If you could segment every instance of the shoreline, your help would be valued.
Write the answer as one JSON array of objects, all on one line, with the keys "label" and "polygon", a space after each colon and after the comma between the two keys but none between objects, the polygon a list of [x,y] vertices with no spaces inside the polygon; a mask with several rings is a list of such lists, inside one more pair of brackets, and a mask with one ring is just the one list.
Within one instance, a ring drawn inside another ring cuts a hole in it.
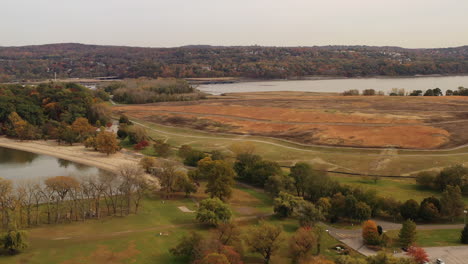
[{"label": "shoreline", "polygon": [[326,80],[347,80],[360,79],[358,80],[367,79],[406,79],[429,78],[458,77],[464,77],[468,76],[468,73],[465,74],[435,74],[423,75],[419,74],[413,75],[400,75],[396,76],[380,75],[358,76],[353,77],[339,76],[324,76],[320,75],[302,76],[294,76],[286,78],[268,79],[255,78],[237,77],[225,77],[228,79],[224,80],[217,78],[198,78],[201,80],[197,80],[197,78],[183,78],[195,85],[210,85],[221,84],[244,83],[264,82],[283,81],[310,81],[317,80],[315,81]]},{"label": "shoreline", "polygon": [[108,156],[102,153],[101,153],[87,149],[82,145],[75,145],[71,146],[67,145],[60,145],[56,142],[51,140],[45,141],[18,141],[14,139],[11,139],[4,137],[0,137],[0,147],[8,148],[23,151],[44,155],[50,156],[78,163],[115,173],[119,167],[126,164],[130,165],[137,164],[139,160],[137,155],[133,155],[124,150]]}]

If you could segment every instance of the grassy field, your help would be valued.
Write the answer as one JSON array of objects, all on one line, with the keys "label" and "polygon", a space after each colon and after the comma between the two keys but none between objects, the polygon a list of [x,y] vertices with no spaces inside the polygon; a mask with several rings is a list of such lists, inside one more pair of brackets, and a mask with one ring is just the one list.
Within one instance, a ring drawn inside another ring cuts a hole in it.
[{"label": "grassy field", "polygon": [[466,163],[468,159],[468,147],[453,150],[441,151],[424,151],[389,149],[372,149],[346,148],[319,146],[306,146],[296,143],[272,138],[253,136],[240,136],[218,133],[209,133],[186,128],[170,127],[132,118],[134,120],[148,128],[152,138],[161,139],[176,147],[186,144],[205,151],[210,151],[215,149],[224,151],[229,154],[229,146],[237,142],[248,142],[256,147],[256,153],[267,159],[277,161],[283,165],[291,165],[299,161],[309,162],[317,166],[335,170],[368,174],[391,175],[408,175],[415,172],[431,169],[438,169],[455,164]]},{"label": "grassy field", "polygon": [[[65,264],[86,263],[95,264],[110,263],[114,264],[123,263],[187,263],[184,259],[176,258],[169,254],[169,248],[174,247],[180,238],[192,231],[198,231],[207,236],[213,230],[197,224],[194,213],[184,213],[176,207],[181,206],[186,206],[190,209],[196,209],[196,200],[206,198],[202,188],[194,195],[194,199],[187,199],[181,194],[164,201],[155,195],[144,199],[141,211],[136,215],[131,215],[124,217],[112,217],[67,224],[45,226],[29,229],[30,246],[24,253],[14,256],[0,256],[0,264],[33,263],[58,263]],[[233,198],[229,203],[236,219],[246,219],[241,222],[241,228],[245,233],[251,225],[256,223],[256,216],[270,214],[272,210],[272,199],[264,193],[257,190],[239,186],[235,188]],[[299,226],[297,220],[291,219],[278,219],[268,216],[266,220],[283,227],[285,241],[279,252],[273,259],[272,263],[289,263],[287,252],[287,240]],[[336,256],[335,251],[328,249],[339,242],[327,235],[323,240],[323,254],[330,256]],[[252,254],[247,254],[248,263],[262,263],[258,255]]]},{"label": "grassy field", "polygon": [[[460,242],[460,234],[461,230],[457,229],[443,229],[439,230],[418,230],[417,233],[416,245],[423,247],[429,247],[450,246],[463,246]],[[387,234],[392,238],[396,240],[398,239],[398,231],[389,231]]]},{"label": "grassy field", "polygon": [[220,96],[210,98],[206,100],[185,102],[170,102],[140,105],[121,105],[114,108],[115,112],[123,112],[133,117],[156,123],[180,127],[185,127],[212,132],[226,132],[244,135],[255,135],[286,139],[300,143],[339,146],[374,147],[386,147],[391,146],[399,148],[422,149],[431,149],[453,147],[468,143],[468,138],[464,132],[468,124],[465,113],[468,100],[462,97],[443,97],[438,98],[418,97],[402,97],[398,98],[387,96],[326,96],[302,92],[271,92],[269,93],[254,93],[230,94],[226,97]]},{"label": "grassy field", "polygon": [[[411,199],[413,199],[419,202],[426,198],[431,196],[440,197],[441,193],[436,191],[425,189],[420,187],[416,184],[414,179],[379,179],[376,184],[372,179],[368,179],[361,177],[347,176],[343,176],[335,174],[331,176],[331,177],[341,183],[353,186],[357,186],[362,187],[368,189],[373,189],[377,191],[380,196],[387,197],[392,197],[402,202]],[[468,197],[464,197],[465,204],[468,204]]]}]

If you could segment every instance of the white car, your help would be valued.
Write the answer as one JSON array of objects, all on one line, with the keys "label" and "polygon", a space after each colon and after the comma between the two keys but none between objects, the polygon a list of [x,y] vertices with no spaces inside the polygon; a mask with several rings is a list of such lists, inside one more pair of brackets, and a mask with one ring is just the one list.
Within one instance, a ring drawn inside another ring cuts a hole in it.
[{"label": "white car", "polygon": [[436,262],[436,264],[445,264],[445,262],[443,260],[439,259],[437,259]]}]

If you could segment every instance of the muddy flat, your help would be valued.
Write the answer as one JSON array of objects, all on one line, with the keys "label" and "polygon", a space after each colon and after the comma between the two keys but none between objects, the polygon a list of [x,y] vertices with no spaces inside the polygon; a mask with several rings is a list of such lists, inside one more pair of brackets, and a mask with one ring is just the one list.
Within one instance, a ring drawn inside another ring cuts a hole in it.
[{"label": "muddy flat", "polygon": [[454,147],[468,143],[468,107],[468,97],[451,96],[445,97],[343,96],[335,94],[327,94],[296,92],[263,92],[259,93],[243,93],[212,97],[206,100],[186,102],[170,102],[140,105],[129,105],[114,107],[115,111],[144,120],[167,125],[193,128],[205,131],[264,136],[286,139],[301,143],[340,146],[369,147],[387,147],[421,149],[433,149]]}]

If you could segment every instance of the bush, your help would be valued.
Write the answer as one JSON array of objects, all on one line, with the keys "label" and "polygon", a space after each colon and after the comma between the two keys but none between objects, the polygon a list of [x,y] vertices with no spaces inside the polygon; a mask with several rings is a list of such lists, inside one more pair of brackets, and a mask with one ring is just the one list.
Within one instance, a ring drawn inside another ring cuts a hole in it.
[{"label": "bush", "polygon": [[360,90],[354,89],[350,90],[348,90],[343,92],[343,95],[346,96],[358,96],[360,94],[359,91]]},{"label": "bush", "polygon": [[437,175],[435,172],[430,172],[427,171],[419,173],[416,176],[416,182],[420,185],[426,188],[431,189],[435,187],[435,182]]},{"label": "bush", "polygon": [[193,166],[193,167],[197,166],[198,162],[199,161],[203,159],[208,156],[203,152],[198,150],[191,150],[191,151],[185,154],[184,164],[188,166]]},{"label": "bush", "polygon": [[465,226],[463,230],[462,230],[460,239],[462,244],[468,244],[468,224],[466,225]]},{"label": "bush", "polygon": [[410,219],[415,220],[418,218],[419,206],[419,205],[415,200],[411,199],[410,199],[400,206],[400,212],[401,216],[405,219]]},{"label": "bush", "polygon": [[148,146],[149,146],[149,142],[145,140],[144,140],[140,142],[134,146],[134,149],[137,150],[141,150]]},{"label": "bush", "polygon": [[153,146],[155,151],[157,155],[158,156],[163,157],[167,157],[170,153],[171,147],[170,145],[166,143],[161,140],[156,140]]}]

